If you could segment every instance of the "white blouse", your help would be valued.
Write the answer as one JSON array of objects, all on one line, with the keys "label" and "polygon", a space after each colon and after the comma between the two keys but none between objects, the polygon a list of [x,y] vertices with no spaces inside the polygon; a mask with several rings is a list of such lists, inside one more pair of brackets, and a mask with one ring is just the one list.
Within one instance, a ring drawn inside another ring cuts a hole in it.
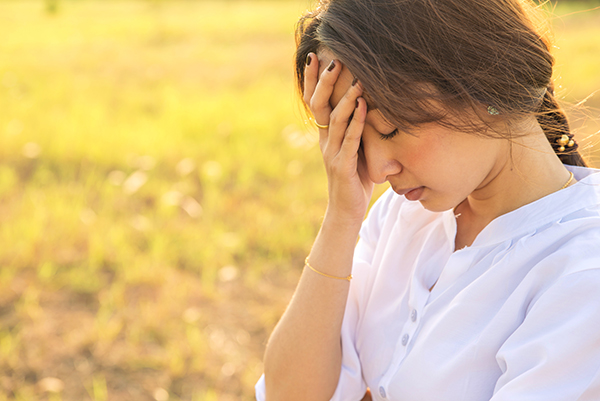
[{"label": "white blouse", "polygon": [[[569,166],[578,183],[495,219],[477,237],[472,246],[454,252],[456,220],[452,210],[441,213],[428,212],[417,202],[410,202],[391,191],[386,192],[374,205],[363,225],[355,252],[352,280],[341,333],[343,355],[340,379],[332,401],[359,401],[369,386],[374,400],[421,401],[600,401],[600,171]],[[256,385],[257,400],[264,401],[264,375]]]}]

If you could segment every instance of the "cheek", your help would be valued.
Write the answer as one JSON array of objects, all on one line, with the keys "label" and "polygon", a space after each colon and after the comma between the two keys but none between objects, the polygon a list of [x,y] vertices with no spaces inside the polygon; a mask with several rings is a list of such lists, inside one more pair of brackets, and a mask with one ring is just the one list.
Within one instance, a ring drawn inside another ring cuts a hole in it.
[{"label": "cheek", "polygon": [[439,169],[443,169],[445,162],[448,157],[447,151],[437,140],[424,140],[412,137],[404,141],[406,143],[398,147],[398,152],[400,155],[400,160],[404,167],[409,170],[413,170],[414,173],[418,174],[418,172],[425,173],[430,172],[434,173]]},{"label": "cheek", "polygon": [[472,159],[466,154],[464,149],[451,141],[440,140],[434,135],[427,138],[417,138],[399,150],[401,154],[399,159],[405,170],[416,177],[420,184],[439,192],[450,194],[461,194],[467,177],[471,175],[475,166],[470,163]]}]

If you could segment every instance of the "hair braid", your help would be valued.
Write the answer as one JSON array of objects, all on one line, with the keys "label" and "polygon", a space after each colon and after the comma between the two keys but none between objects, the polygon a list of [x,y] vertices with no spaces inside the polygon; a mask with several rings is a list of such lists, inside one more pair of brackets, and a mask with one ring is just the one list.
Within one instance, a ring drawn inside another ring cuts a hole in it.
[{"label": "hair braid", "polygon": [[554,95],[554,88],[552,83],[545,92],[540,108],[537,119],[553,149],[564,164],[579,166],[588,166],[578,151],[578,144],[574,141],[566,115],[564,111],[559,105]]}]

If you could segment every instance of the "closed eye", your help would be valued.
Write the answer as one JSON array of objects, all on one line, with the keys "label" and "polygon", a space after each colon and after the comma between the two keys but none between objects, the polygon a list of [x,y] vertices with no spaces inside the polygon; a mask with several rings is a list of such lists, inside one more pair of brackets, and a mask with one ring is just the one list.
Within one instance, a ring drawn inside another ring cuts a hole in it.
[{"label": "closed eye", "polygon": [[395,130],[388,134],[380,134],[380,138],[383,140],[387,140],[391,139],[398,134],[398,129],[395,129]]}]

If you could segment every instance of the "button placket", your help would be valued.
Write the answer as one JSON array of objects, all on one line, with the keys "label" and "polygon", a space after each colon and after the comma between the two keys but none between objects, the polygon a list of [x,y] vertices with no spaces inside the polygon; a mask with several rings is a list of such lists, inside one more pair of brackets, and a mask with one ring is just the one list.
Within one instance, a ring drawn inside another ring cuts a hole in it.
[{"label": "button placket", "polygon": [[404,336],[402,338],[402,345],[405,346],[407,345],[410,337],[408,334],[404,334]]},{"label": "button placket", "polygon": [[390,366],[386,370],[380,382],[378,390],[379,394],[383,399],[387,399],[387,389],[398,367],[402,362],[406,356],[408,351],[408,344],[417,331],[421,321],[420,313],[428,302],[430,293],[421,283],[419,277],[413,276],[410,287],[410,293],[408,301],[408,310],[404,316],[406,320],[398,338]]}]

